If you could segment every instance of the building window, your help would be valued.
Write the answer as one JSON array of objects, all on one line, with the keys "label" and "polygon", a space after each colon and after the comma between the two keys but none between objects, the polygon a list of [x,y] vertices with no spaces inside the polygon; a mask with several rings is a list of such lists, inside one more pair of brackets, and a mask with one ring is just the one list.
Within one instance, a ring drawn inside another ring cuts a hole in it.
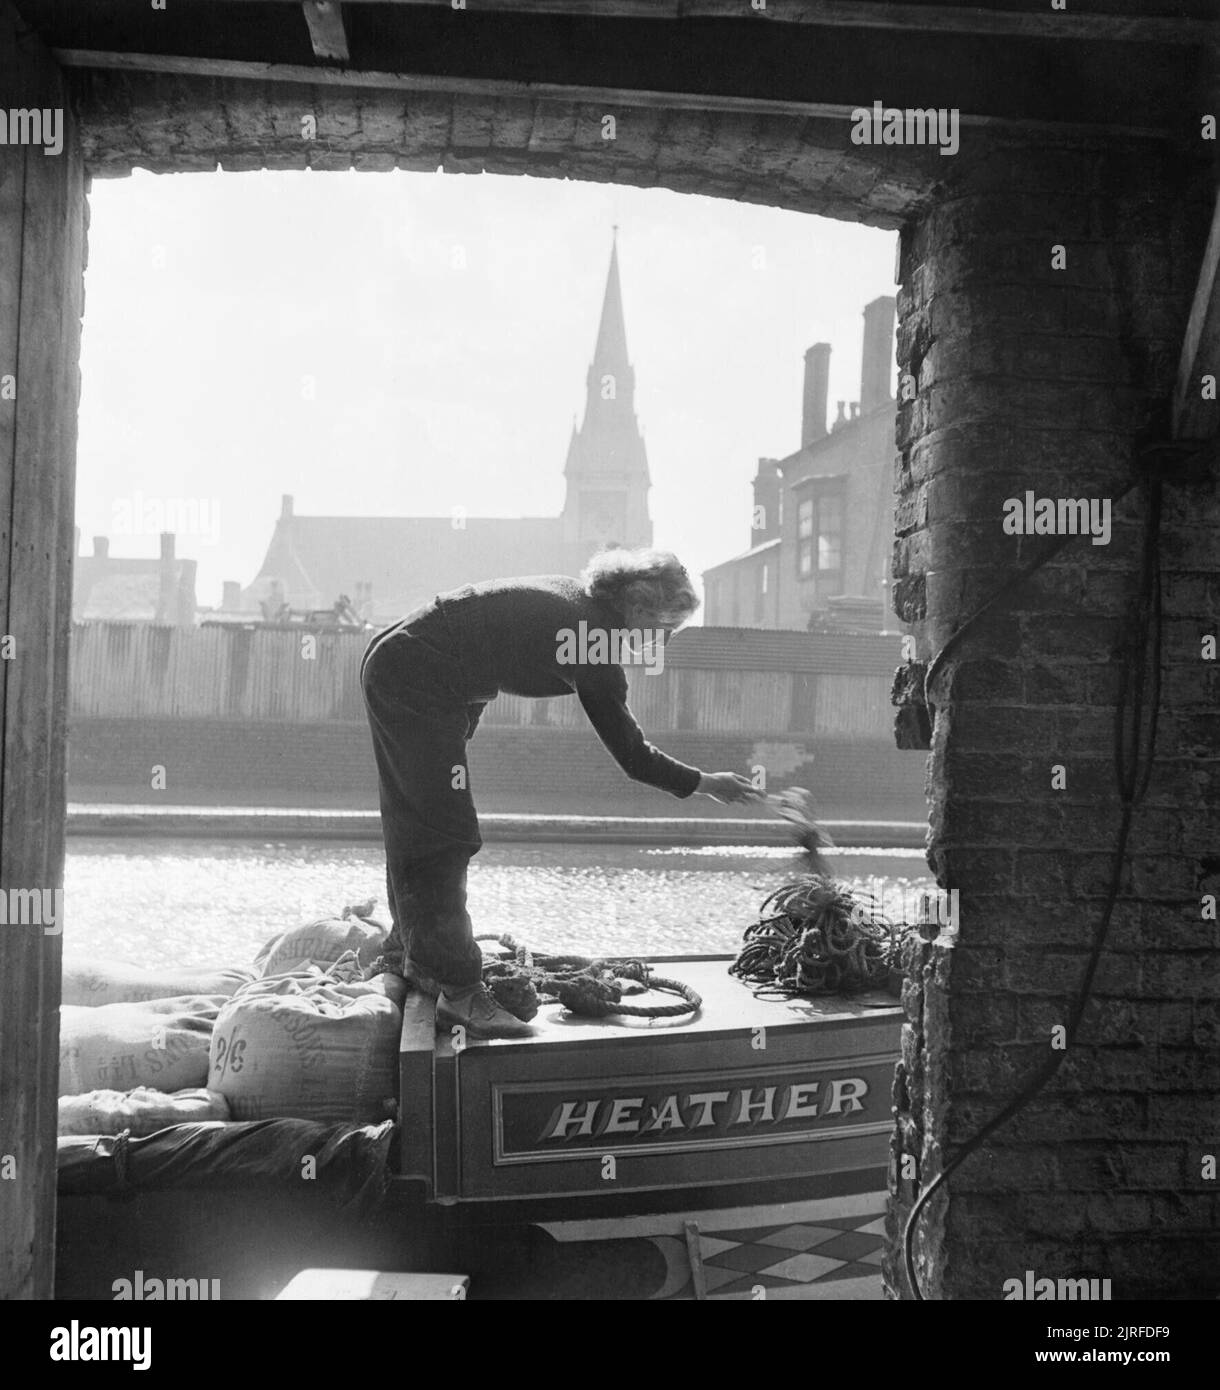
[{"label": "building window", "polygon": [[841,583],[843,568],[843,495],[841,478],[821,480],[820,486],[815,484],[798,503],[797,546],[797,575],[804,580],[817,579],[820,593],[833,594]]},{"label": "building window", "polygon": [[826,492],[819,500],[817,534],[817,565],[819,572],[842,570],[842,533],[843,521],[841,492]]},{"label": "building window", "polygon": [[799,502],[797,516],[797,565],[798,575],[802,578],[810,577],[813,571],[814,504],[812,498],[805,498]]}]

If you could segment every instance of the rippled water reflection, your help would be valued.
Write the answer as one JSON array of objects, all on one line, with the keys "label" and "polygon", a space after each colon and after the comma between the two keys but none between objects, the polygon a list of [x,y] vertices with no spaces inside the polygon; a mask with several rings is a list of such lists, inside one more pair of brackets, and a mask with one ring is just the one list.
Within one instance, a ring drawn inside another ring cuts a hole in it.
[{"label": "rippled water reflection", "polygon": [[[203,965],[248,961],[267,938],[291,926],[337,912],[346,904],[375,896],[384,915],[384,862],[380,846],[367,842],[272,843],[72,837],[67,844],[65,949],[75,953],[111,956],[149,965]],[[468,895],[477,932],[510,932],[533,948],[587,953],[655,955],[733,952],[764,897],[799,867],[792,851],[777,846],[653,847],[585,844],[487,845],[472,862]],[[887,896],[933,886],[921,850],[841,852],[830,861],[838,876],[862,886],[884,878]]]}]

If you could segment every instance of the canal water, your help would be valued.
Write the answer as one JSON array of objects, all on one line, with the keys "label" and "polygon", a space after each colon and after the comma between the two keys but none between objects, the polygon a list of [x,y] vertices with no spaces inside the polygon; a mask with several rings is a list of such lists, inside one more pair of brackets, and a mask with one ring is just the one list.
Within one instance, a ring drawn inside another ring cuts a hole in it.
[{"label": "canal water", "polygon": [[[374,843],[147,840],[75,836],[69,839],[65,879],[65,950],[77,955],[106,956],[148,966],[191,966],[248,962],[267,939],[292,926],[339,913],[344,905],[375,897],[384,920],[384,854]],[[469,903],[477,932],[508,932],[533,949],[596,955],[734,953],[765,896],[800,871],[800,862],[789,848],[758,846],[660,847],[584,844],[509,844],[486,845],[470,864]],[[828,860],[837,877],[880,893],[894,913],[918,891],[933,888],[922,850],[840,850]]]}]

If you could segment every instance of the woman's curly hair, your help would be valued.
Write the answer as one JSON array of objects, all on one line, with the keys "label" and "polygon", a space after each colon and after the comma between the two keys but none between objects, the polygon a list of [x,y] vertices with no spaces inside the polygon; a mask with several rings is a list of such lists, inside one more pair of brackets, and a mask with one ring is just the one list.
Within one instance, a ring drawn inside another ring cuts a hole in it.
[{"label": "woman's curly hair", "polygon": [[608,603],[625,614],[633,611],[659,625],[678,625],[689,619],[700,606],[700,601],[685,568],[673,553],[662,550],[613,548],[594,554],[580,576],[587,592],[593,599]]}]

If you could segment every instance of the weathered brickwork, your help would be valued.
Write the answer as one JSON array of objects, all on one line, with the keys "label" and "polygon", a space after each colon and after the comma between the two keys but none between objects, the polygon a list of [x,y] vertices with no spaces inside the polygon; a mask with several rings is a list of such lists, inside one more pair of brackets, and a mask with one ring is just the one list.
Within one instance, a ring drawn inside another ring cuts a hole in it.
[{"label": "weathered brickwork", "polygon": [[[776,205],[895,229],[925,195],[944,164],[935,151],[855,146],[846,139],[847,125],[831,119],[662,109],[622,104],[599,105],[426,91],[395,92],[150,74],[72,72],[87,167],[97,177],[126,175],[134,166],[159,171],[280,169],[487,172],[626,183]],[[605,139],[603,117],[615,117],[614,138]]]},{"label": "weathered brickwork", "polygon": [[[1003,501],[1022,496],[1115,498],[1110,544],[1078,538],[976,625],[945,663],[932,691],[936,714],[929,765],[930,863],[942,886],[960,892],[959,930],[913,948],[896,1111],[888,1286],[907,1292],[898,1242],[918,1184],[902,1178],[902,1157],[914,1156],[923,1185],[1046,1061],[1054,1027],[1067,1023],[1104,905],[1121,813],[1113,760],[1119,650],[1132,641],[1145,493],[1127,491],[1142,443],[1168,437],[1165,411],[1206,231],[1207,180],[1163,151],[1036,149],[991,144],[903,235],[898,360],[915,393],[898,411],[897,492],[911,523],[894,540],[895,608],[919,627],[919,659],[928,660],[982,601],[1038,555],[1051,538],[1004,535]],[[1202,1156],[1216,1147],[1220,959],[1213,924],[1201,921],[1200,897],[1220,871],[1220,747],[1216,671],[1200,659],[1200,636],[1215,629],[1220,593],[1220,497],[1214,483],[1167,489],[1161,560],[1165,583],[1164,686],[1154,774],[1134,821],[1117,905],[1084,1023],[1056,1078],[1017,1118],[955,1172],[920,1220],[916,1262],[926,1297],[1000,1298],[1005,1278],[1038,1275],[1110,1277],[1117,1297],[1209,1296],[1220,1290],[1215,1183],[1203,1179]],[[1053,246],[1065,248],[1066,269],[1052,269]],[[1065,787],[1052,789],[1055,764],[1065,768]]]}]

